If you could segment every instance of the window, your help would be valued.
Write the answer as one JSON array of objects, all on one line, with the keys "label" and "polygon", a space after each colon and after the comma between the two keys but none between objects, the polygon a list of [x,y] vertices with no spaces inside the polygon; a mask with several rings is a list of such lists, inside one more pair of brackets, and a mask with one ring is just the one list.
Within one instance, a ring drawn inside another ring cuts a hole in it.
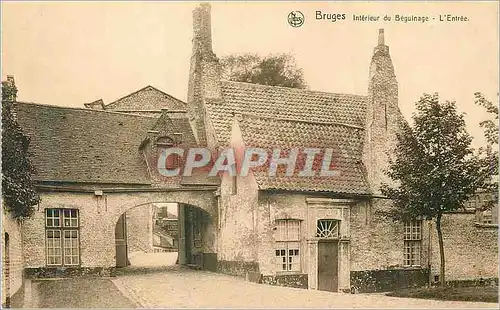
[{"label": "window", "polygon": [[[170,148],[177,147],[177,143],[171,138],[169,137],[159,137],[156,141],[157,148],[160,149],[166,149]],[[166,169],[171,170],[178,168],[180,165],[180,157],[178,154],[174,153],[175,154],[168,154],[170,155],[166,158],[165,167]]]},{"label": "window", "polygon": [[276,232],[276,251],[275,249],[277,270],[280,271],[300,271],[300,221],[296,220],[276,220],[277,227]]},{"label": "window", "polygon": [[78,210],[74,209],[46,209],[46,251],[47,265],[68,266],[79,265],[79,221]]},{"label": "window", "polygon": [[325,238],[338,238],[339,236],[339,222],[338,220],[326,219],[321,219],[317,221],[317,230],[316,237]]},{"label": "window", "polygon": [[422,239],[421,232],[421,220],[413,220],[405,223],[404,246],[404,266],[420,266],[421,246]]}]

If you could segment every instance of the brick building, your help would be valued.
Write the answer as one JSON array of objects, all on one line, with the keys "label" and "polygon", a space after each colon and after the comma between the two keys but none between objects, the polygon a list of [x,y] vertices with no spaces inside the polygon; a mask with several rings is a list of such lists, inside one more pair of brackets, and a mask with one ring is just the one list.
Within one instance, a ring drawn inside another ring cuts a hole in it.
[{"label": "brick building", "polygon": [[[149,86],[107,105],[101,100],[86,104],[85,110],[17,102],[19,123],[30,137],[37,182],[42,198],[34,217],[23,224],[24,268],[30,276],[91,273],[109,274],[118,266],[127,265],[127,226],[131,220],[126,214],[155,203],[178,203],[179,262],[231,274],[266,283],[331,291],[347,291],[354,287],[362,291],[380,291],[402,286],[423,285],[438,272],[438,256],[434,228],[427,222],[394,223],[378,216],[376,211],[386,208],[391,203],[377,191],[381,182],[390,182],[382,171],[388,164],[387,151],[395,146],[395,136],[404,120],[398,106],[398,84],[383,30],[379,31],[370,67],[366,95],[341,94],[223,81],[218,60],[212,49],[210,5],[202,4],[193,11],[193,42],[187,104]],[[168,146],[205,147],[219,151],[227,147],[292,148],[331,148],[333,160],[339,173],[328,177],[285,175],[281,169],[273,177],[256,168],[246,177],[225,175],[221,178],[210,178],[201,170],[189,177],[163,178],[156,169],[159,150]],[[492,218],[489,224],[474,209],[448,215],[443,219],[448,279],[498,278],[498,226]],[[146,213],[137,211],[134,216],[139,218]]]}]

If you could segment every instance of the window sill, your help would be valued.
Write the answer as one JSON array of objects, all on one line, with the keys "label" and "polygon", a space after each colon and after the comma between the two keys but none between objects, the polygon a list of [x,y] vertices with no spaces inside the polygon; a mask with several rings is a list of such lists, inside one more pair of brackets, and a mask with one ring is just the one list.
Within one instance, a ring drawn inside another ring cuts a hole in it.
[{"label": "window sill", "polygon": [[302,274],[302,272],[300,271],[276,271],[276,276],[291,275],[295,275]]},{"label": "window sill", "polygon": [[475,225],[476,227],[489,228],[498,228],[499,224],[492,224],[482,223],[476,222]]},{"label": "window sill", "polygon": [[420,265],[404,265],[406,266],[402,266],[401,268],[407,270],[416,269],[420,269],[424,268]]}]

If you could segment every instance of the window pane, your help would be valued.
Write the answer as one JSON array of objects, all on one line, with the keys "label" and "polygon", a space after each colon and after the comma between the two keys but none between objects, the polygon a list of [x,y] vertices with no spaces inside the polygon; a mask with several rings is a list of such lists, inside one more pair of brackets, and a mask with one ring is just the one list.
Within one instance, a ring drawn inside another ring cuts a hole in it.
[{"label": "window pane", "polygon": [[60,265],[62,261],[61,260],[61,235],[59,230],[47,230],[46,233],[46,246],[47,264],[50,265]]}]

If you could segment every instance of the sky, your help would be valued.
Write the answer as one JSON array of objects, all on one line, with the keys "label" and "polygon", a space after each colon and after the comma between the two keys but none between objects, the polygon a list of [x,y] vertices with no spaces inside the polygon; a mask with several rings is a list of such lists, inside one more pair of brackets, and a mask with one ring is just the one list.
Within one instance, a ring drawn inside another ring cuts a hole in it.
[{"label": "sky", "polygon": [[[459,111],[465,112],[469,132],[474,136],[474,147],[484,145],[484,137],[479,122],[491,116],[474,104],[474,92],[481,92],[498,105],[498,2],[443,2],[439,3],[369,2],[213,2],[212,7],[212,31],[214,51],[219,57],[235,53],[251,52],[265,56],[271,53],[291,53],[303,70],[310,89],[329,92],[367,94],[369,67],[379,28],[385,28],[385,42],[389,46],[399,86],[399,105],[406,119],[410,120],[415,104],[423,93],[439,92],[440,100],[456,100]],[[147,85],[152,85],[181,100],[186,100],[192,35],[192,12],[196,2],[90,2],[2,2],[2,80],[8,75],[14,75],[18,89],[18,100],[64,106],[77,107],[100,98],[109,103]],[[291,27],[287,22],[288,13],[299,10],[305,15],[305,23],[300,27]],[[315,19],[317,12],[346,14],[345,20],[335,22]],[[429,23],[395,21],[395,14],[407,16],[429,16]],[[447,14],[468,16],[468,22],[439,22],[439,16]],[[352,14],[380,16],[377,22],[354,22]],[[383,21],[385,15],[392,16],[392,21]]]}]

